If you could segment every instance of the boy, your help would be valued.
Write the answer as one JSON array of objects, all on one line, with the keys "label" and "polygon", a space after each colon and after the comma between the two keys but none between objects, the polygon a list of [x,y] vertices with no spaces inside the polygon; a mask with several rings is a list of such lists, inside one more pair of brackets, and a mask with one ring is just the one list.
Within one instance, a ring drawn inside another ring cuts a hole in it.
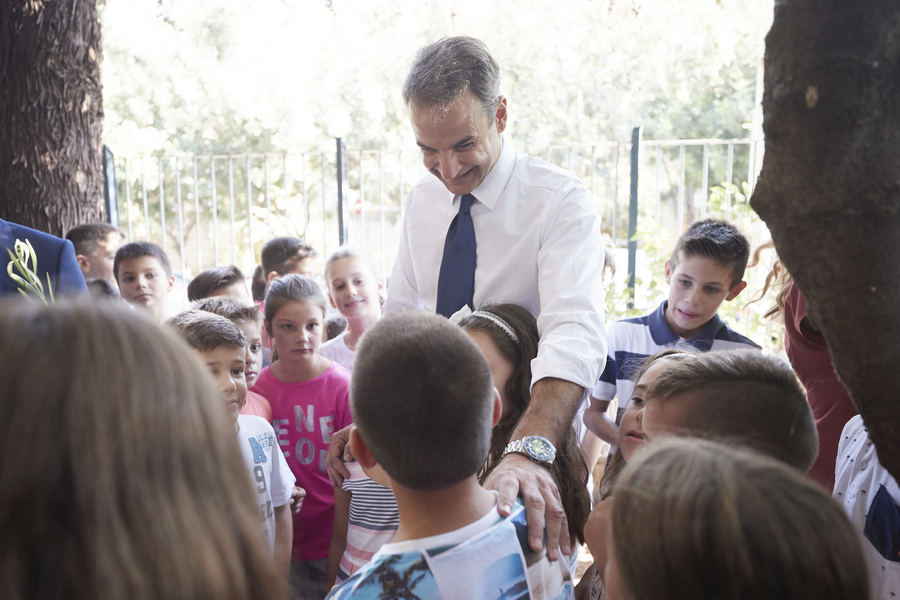
[{"label": "boy", "polygon": [[244,404],[247,386],[244,374],[245,338],[236,326],[227,319],[212,313],[194,310],[180,312],[169,321],[198,353],[209,369],[217,383],[230,416],[236,427],[241,452],[252,479],[263,527],[280,573],[287,579],[290,560],[292,533],[292,522],[290,499],[295,479],[275,441],[274,431],[266,421],[259,417],[238,414]]},{"label": "boy", "polygon": [[261,252],[261,261],[266,280],[270,282],[276,278],[290,273],[294,273],[315,279],[317,273],[316,258],[317,254],[314,248],[299,238],[291,237],[279,237],[268,241],[264,246]]},{"label": "boy", "polygon": [[240,330],[246,341],[245,366],[245,377],[248,390],[246,394],[247,400],[241,410],[241,414],[254,415],[261,417],[271,423],[271,407],[267,399],[260,395],[249,390],[256,382],[262,367],[261,316],[257,307],[253,305],[242,304],[234,299],[226,296],[214,296],[199,300],[192,305],[195,309],[216,314],[229,320]]},{"label": "boy", "polygon": [[165,252],[158,246],[149,242],[133,242],[123,246],[116,252],[113,270],[122,298],[134,306],[147,310],[156,321],[162,323],[167,318],[166,296],[175,283],[169,260]]},{"label": "boy", "polygon": [[492,597],[571,598],[574,590],[567,560],[549,561],[544,550],[533,552],[529,547],[524,509],[518,502],[509,517],[500,517],[495,494],[479,486],[477,476],[489,452],[492,425],[498,423],[502,410],[499,394],[492,386],[489,367],[478,349],[459,328],[437,315],[420,313],[404,313],[387,316],[369,329],[358,346],[349,402],[355,423],[349,438],[353,454],[364,469],[379,464],[387,474],[399,506],[399,528],[391,543],[384,545],[365,566],[329,594],[329,598],[363,598],[402,597],[437,598],[488,598]]},{"label": "boy", "polygon": [[633,388],[631,377],[643,359],[665,348],[687,343],[701,351],[724,350],[745,347],[760,348],[754,342],[730,329],[716,313],[722,302],[733,300],[747,285],[742,279],[749,255],[749,242],[735,227],[724,221],[709,219],[693,223],[682,235],[665,266],[665,279],[669,287],[668,298],[652,313],[642,317],[617,321],[608,329],[608,353],[606,365],[591,395],[590,405],[584,413],[583,420],[588,429],[604,441],[614,444],[617,438],[617,426],[605,414],[611,400],[618,395],[619,403],[616,424],[620,421],[621,415],[630,399]]},{"label": "boy", "polygon": [[250,299],[242,272],[234,264],[223,267],[216,267],[202,271],[195,276],[188,285],[187,290],[188,300],[192,302],[206,298],[217,296],[228,296],[243,301],[249,301]]},{"label": "boy", "polygon": [[668,363],[646,389],[642,414],[638,419],[647,444],[664,435],[697,436],[743,444],[781,460],[806,474],[818,455],[818,436],[814,419],[803,390],[790,366],[782,360],[753,350],[746,349],[698,354],[685,360]]},{"label": "boy", "polygon": [[113,268],[116,252],[125,240],[125,235],[119,228],[107,223],[88,223],[71,228],[66,235],[66,239],[70,240],[74,246],[77,260],[86,280],[91,279],[104,279],[115,285],[116,281]]}]

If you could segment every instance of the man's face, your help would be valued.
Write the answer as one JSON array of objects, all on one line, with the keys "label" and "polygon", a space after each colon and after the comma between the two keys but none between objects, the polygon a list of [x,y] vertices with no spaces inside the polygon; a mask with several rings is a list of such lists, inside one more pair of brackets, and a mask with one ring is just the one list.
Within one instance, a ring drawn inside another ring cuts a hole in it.
[{"label": "man's face", "polygon": [[446,112],[437,107],[410,105],[411,124],[417,143],[421,150],[425,167],[442,182],[451,193],[458,195],[470,194],[484,179],[498,159],[501,148],[500,134],[504,131],[506,122],[506,99],[501,97],[494,115],[490,117],[486,114],[482,103],[470,92],[466,91],[457,98]]},{"label": "man's face", "polygon": [[98,242],[95,251],[86,256],[84,261],[80,261],[85,279],[96,278],[100,278],[108,280],[112,284],[116,284],[113,268],[115,255],[122,243],[122,238],[119,232],[110,232],[105,239]]}]

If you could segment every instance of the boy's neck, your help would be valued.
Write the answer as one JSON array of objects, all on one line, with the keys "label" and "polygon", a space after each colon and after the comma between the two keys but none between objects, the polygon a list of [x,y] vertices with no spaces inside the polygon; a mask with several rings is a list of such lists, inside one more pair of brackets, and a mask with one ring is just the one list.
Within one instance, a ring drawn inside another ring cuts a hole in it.
[{"label": "boy's neck", "polygon": [[485,516],[496,504],[496,493],[483,489],[478,482],[475,475],[449,487],[438,490],[414,490],[391,481],[399,511],[399,527],[392,541],[397,542],[423,538],[450,532],[466,526]]}]

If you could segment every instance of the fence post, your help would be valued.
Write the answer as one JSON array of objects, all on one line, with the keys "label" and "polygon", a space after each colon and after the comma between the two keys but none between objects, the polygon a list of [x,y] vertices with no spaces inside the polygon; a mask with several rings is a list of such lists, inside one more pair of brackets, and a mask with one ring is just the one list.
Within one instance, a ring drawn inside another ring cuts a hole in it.
[{"label": "fence post", "polygon": [[107,219],[110,224],[119,227],[119,217],[117,191],[114,156],[110,149],[105,144],[102,151],[103,156],[104,195]]},{"label": "fence post", "polygon": [[635,289],[636,255],[637,243],[635,239],[638,215],[638,189],[639,155],[642,128],[639,126],[632,129],[631,155],[629,216],[628,235],[628,274],[627,285],[630,299],[628,303],[628,309],[634,309]]},{"label": "fence post", "polygon": [[347,233],[344,218],[344,181],[346,174],[346,167],[344,163],[346,148],[341,137],[336,137],[336,156],[337,200],[337,210],[339,233],[339,245],[342,246],[347,243]]}]

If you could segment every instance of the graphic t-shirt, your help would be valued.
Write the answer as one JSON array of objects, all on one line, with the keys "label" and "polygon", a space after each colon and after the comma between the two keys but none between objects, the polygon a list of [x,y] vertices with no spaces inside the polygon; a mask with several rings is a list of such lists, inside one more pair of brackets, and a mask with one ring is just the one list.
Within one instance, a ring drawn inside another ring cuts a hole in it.
[{"label": "graphic t-shirt", "polygon": [[275,436],[272,427],[262,418],[250,415],[239,415],[237,422],[237,433],[240,449],[249,473],[252,479],[261,521],[270,546],[274,549],[275,531],[274,509],[289,503],[295,480],[294,476],[287,464],[282,453],[275,443]]},{"label": "graphic t-shirt", "polygon": [[544,550],[533,552],[528,543],[524,506],[517,502],[512,514],[503,519],[495,507],[483,518],[458,530],[422,539],[386,544],[377,552],[371,561],[328,595],[328,600],[398,598],[443,599],[574,599],[573,579],[568,560],[549,561]]},{"label": "graphic t-shirt", "polygon": [[300,382],[284,382],[277,379],[267,366],[261,373],[253,389],[268,399],[272,409],[272,423],[277,441],[297,482],[307,493],[300,512],[294,516],[293,560],[315,560],[327,558],[333,526],[334,498],[332,485],[325,469],[325,458],[332,433],[352,423],[348,402],[349,374],[341,367],[333,362],[324,373],[312,379]]}]

